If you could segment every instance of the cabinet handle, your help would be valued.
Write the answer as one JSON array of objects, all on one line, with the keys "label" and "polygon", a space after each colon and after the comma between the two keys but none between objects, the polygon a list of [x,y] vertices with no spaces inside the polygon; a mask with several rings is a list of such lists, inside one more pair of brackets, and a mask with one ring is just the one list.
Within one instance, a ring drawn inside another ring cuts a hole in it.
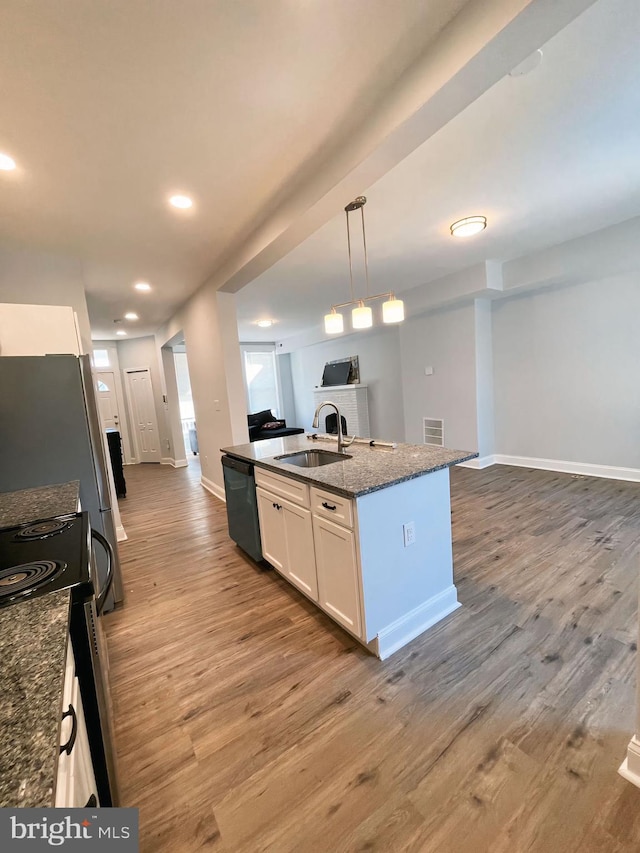
[{"label": "cabinet handle", "polygon": [[337,509],[336,505],[330,505],[330,504],[326,502],[322,502],[322,506],[326,509],[329,510],[334,511]]},{"label": "cabinet handle", "polygon": [[60,746],[60,755],[64,752],[68,755],[70,755],[74,747],[77,735],[78,725],[77,715],[75,710],[70,703],[68,710],[62,714],[62,720],[70,716],[72,717],[72,729],[70,737],[68,741],[65,745]]},{"label": "cabinet handle", "polygon": [[280,510],[282,509],[282,506],[276,503],[273,503],[272,505],[275,509]]}]

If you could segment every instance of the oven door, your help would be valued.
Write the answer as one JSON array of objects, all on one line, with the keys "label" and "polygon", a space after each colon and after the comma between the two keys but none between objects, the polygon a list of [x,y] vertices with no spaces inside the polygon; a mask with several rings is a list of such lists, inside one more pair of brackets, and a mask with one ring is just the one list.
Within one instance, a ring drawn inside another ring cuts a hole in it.
[{"label": "oven door", "polygon": [[[99,800],[101,806],[117,806],[119,802],[112,703],[109,687],[109,663],[106,640],[100,616],[113,581],[113,568],[112,553],[108,542],[99,532],[91,530],[91,544],[97,543],[106,551],[108,560],[107,574],[103,586],[84,598],[77,596],[71,609],[71,634],[78,676]],[[95,554],[91,551],[91,576],[95,585],[97,575],[95,568]]]}]

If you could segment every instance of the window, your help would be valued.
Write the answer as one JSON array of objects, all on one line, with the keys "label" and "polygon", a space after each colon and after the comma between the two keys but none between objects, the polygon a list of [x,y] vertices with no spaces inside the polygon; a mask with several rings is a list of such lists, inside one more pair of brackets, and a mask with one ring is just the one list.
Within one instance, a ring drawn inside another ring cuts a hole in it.
[{"label": "window", "polygon": [[93,349],[93,364],[95,368],[106,368],[110,367],[109,353],[107,349]]},{"label": "window", "polygon": [[277,372],[275,352],[271,350],[245,350],[243,354],[243,363],[247,395],[248,409],[250,413],[270,409],[276,417],[280,417],[281,407],[279,386]]},{"label": "window", "polygon": [[109,392],[110,390],[106,383],[102,380],[98,380],[97,383],[97,388],[99,392]]}]

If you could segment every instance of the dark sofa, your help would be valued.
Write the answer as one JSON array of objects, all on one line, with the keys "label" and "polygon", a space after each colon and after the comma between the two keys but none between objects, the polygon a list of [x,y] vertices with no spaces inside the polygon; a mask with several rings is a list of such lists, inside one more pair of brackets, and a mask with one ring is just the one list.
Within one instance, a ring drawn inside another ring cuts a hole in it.
[{"label": "dark sofa", "polygon": [[303,428],[291,427],[287,427],[285,420],[278,419],[272,414],[271,410],[264,410],[260,412],[248,415],[248,425],[250,442],[266,439],[300,434],[304,432]]}]

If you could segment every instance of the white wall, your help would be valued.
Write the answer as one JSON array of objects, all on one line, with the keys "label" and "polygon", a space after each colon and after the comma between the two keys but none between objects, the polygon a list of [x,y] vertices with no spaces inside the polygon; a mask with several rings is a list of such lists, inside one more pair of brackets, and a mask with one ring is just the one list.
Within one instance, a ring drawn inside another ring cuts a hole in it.
[{"label": "white wall", "polygon": [[501,454],[623,467],[640,468],[640,334],[637,327],[640,314],[640,289],[638,273],[627,273],[613,278],[529,293],[494,303],[493,315],[496,451]]},{"label": "white wall", "polygon": [[84,281],[81,261],[75,258],[47,253],[0,247],[0,302],[28,304],[57,305],[71,306],[77,314],[84,352],[91,353],[91,334],[84,288]]},{"label": "white wall", "polygon": [[[408,319],[400,328],[400,342],[406,442],[423,444],[423,417],[443,418],[446,447],[469,450],[478,450],[478,433],[476,395],[475,308],[473,303],[441,309],[425,315]],[[433,375],[425,375],[425,367],[433,367]]]},{"label": "white wall", "polygon": [[160,346],[174,339],[179,332],[184,334],[198,435],[203,482],[221,496],[224,492],[220,448],[248,442],[247,415],[237,330],[234,295],[215,291],[212,286],[204,285],[155,337]]},{"label": "white wall", "polygon": [[[161,452],[162,458],[174,458],[174,452],[167,424],[164,402],[163,403],[164,384],[163,377],[160,370],[155,340],[153,336],[146,336],[117,342],[120,367],[123,373],[123,381],[126,396],[128,392],[125,374],[126,369],[149,368],[151,377]],[[129,416],[129,406],[127,406],[128,426],[132,437],[134,428]],[[178,450],[180,458],[184,456],[184,452]]]},{"label": "white wall", "polygon": [[[314,409],[313,390],[321,384],[325,362],[357,355],[359,359],[361,384],[368,384],[369,419],[371,436],[378,439],[404,441],[404,425],[399,337],[398,327],[390,328],[375,328],[370,331],[308,346],[291,353],[291,363],[296,415],[295,425],[311,431]],[[331,397],[329,390],[326,397]]]}]

